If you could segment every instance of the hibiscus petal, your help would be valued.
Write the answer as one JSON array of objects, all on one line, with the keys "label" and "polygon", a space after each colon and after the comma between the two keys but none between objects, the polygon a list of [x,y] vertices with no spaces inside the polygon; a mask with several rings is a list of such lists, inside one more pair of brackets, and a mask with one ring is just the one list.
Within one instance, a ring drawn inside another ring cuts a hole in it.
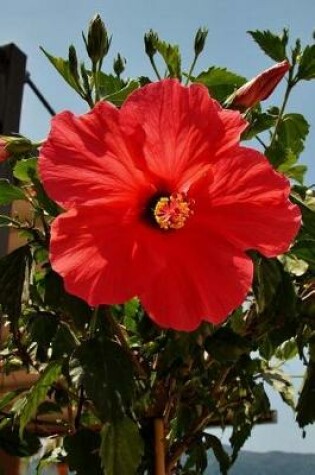
[{"label": "hibiscus petal", "polygon": [[101,304],[119,304],[139,294],[145,286],[150,285],[150,279],[164,262],[164,258],[157,254],[150,238],[156,233],[150,227],[145,225],[143,230],[138,229],[144,225],[139,221],[138,210],[132,207],[130,203],[108,200],[99,200],[65,212],[53,221],[51,232],[50,257],[53,269],[64,278],[66,288],[69,293],[79,296],[93,306]]},{"label": "hibiscus petal", "polygon": [[187,188],[198,177],[207,170],[210,162],[216,151],[216,144],[224,136],[224,129],[222,121],[219,117],[217,105],[209,96],[208,90],[200,84],[194,84],[188,88],[183,86],[176,80],[169,79],[146,86],[134,92],[124,104],[121,110],[122,115],[129,118],[130,122],[141,125],[145,131],[144,154],[148,169],[163,181],[167,181],[167,185],[171,190]]},{"label": "hibiscus petal", "polygon": [[89,200],[98,199],[107,194],[116,195],[133,191],[138,186],[139,182],[144,183],[146,180],[135,164],[137,158],[143,132],[135,127],[131,131],[129,123],[125,125],[120,121],[119,110],[108,103],[100,102],[93,110],[83,116],[76,116],[69,112],[58,114],[52,121],[51,131],[47,140],[41,150],[39,164],[40,173],[44,186],[50,197],[66,208],[85,202],[88,196]]},{"label": "hibiscus petal", "polygon": [[248,123],[241,115],[238,111],[233,111],[224,109],[219,105],[219,116],[224,128],[224,133],[217,144],[216,159],[220,158],[224,154],[230,149],[239,143],[241,134],[247,127]]},{"label": "hibiscus petal", "polygon": [[209,187],[210,207],[205,198],[204,209],[197,214],[203,221],[207,221],[209,226],[217,233],[243,250],[255,249],[268,257],[273,257],[287,251],[301,224],[300,209],[289,201],[290,183],[284,176],[276,172],[262,154],[254,150],[243,147],[238,147],[213,165],[213,181]]},{"label": "hibiscus petal", "polygon": [[166,257],[167,264],[156,274],[152,282],[140,296],[141,301],[151,318],[158,324],[163,327],[189,331],[193,330],[204,320],[217,324],[226,319],[231,311],[237,307],[243,302],[250,287],[252,279],[253,267],[249,257],[224,240],[219,240],[204,229],[192,228],[188,232],[178,233],[174,240],[161,242],[156,251]]}]

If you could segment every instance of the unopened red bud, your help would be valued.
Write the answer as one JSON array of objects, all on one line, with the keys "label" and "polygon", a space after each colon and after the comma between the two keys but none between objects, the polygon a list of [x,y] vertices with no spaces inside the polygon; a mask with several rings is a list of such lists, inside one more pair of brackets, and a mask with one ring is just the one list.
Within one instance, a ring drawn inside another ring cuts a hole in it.
[{"label": "unopened red bud", "polygon": [[2,139],[0,137],[0,163],[5,161],[10,155],[7,150],[6,147],[7,143]]},{"label": "unopened red bud", "polygon": [[226,101],[229,106],[247,109],[254,106],[259,102],[268,98],[290,68],[290,64],[286,59],[285,61],[280,62],[264,71],[246,83],[234,92]]}]

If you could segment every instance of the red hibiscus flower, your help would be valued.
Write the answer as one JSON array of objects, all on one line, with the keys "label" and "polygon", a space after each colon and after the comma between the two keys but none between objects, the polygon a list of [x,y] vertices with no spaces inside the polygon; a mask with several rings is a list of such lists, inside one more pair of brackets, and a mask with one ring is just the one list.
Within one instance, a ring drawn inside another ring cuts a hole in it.
[{"label": "red hibiscus flower", "polygon": [[282,176],[275,172],[261,153],[239,145],[240,134],[247,125],[238,112],[225,110],[209,97],[207,89],[201,85],[182,86],[175,80],[163,80],[134,91],[120,109],[102,101],[90,112],[78,118],[67,111],[53,118],[51,133],[41,151],[40,174],[48,194],[67,210],[53,221],[50,254],[53,268],[63,276],[68,291],[84,299],[91,305],[121,303],[137,295],[150,317],[161,326],[182,330],[194,330],[202,320],[219,323],[244,300],[252,282],[253,264],[246,251],[254,248],[270,258],[287,250],[300,225],[300,210],[288,200],[289,182]]}]

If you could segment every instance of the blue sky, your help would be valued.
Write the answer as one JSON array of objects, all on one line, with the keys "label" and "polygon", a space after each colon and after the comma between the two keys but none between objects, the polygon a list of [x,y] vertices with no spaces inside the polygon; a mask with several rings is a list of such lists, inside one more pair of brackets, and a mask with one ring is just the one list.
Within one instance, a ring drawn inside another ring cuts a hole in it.
[{"label": "blue sky", "polygon": [[[315,25],[315,0],[196,0],[192,1],[184,0],[63,0],[48,1],[42,0],[0,0],[0,45],[14,41],[28,56],[27,67],[32,79],[57,111],[69,109],[79,113],[86,110],[85,106],[58,76],[39,49],[40,45],[53,54],[66,57],[69,43],[74,43],[82,54],[81,30],[85,30],[89,19],[97,12],[101,14],[113,36],[112,51],[104,65],[105,70],[111,71],[113,56],[120,52],[127,60],[127,76],[152,74],[143,47],[143,35],[151,27],[164,39],[181,45],[184,65],[188,67],[192,58],[192,47],[195,31],[201,25],[209,28],[208,44],[196,70],[214,65],[224,66],[249,78],[271,65],[271,60],[262,53],[247,34],[246,30],[265,29],[280,32],[285,27],[289,27],[292,40],[299,36],[303,43],[310,42]],[[272,394],[272,404],[278,411],[279,424],[257,427],[245,448],[253,450],[275,450],[315,452],[314,429],[308,431],[306,439],[302,440],[301,431],[295,426],[293,414],[280,403],[280,398]],[[306,182],[315,184],[315,81],[303,84],[293,95],[288,108],[292,112],[302,112],[313,127],[307,145],[303,160],[310,167]],[[49,116],[30,90],[26,88],[24,98],[21,132],[35,139],[43,139],[49,128]],[[298,365],[292,364],[291,371],[301,373]],[[281,85],[274,98],[280,97],[282,89]]]}]

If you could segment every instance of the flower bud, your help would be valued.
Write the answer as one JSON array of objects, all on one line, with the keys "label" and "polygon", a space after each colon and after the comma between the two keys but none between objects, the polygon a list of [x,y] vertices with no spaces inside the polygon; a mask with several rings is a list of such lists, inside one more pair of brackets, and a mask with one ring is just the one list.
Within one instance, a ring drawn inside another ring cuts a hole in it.
[{"label": "flower bud", "polygon": [[198,56],[200,55],[204,48],[206,39],[208,34],[208,29],[204,28],[199,28],[196,34],[195,39],[194,45],[195,55]]},{"label": "flower bud", "polygon": [[94,64],[101,61],[107,54],[109,50],[111,40],[108,36],[107,30],[104,23],[98,13],[90,22],[89,26],[87,42],[86,43],[87,51],[90,58]]},{"label": "flower bud", "polygon": [[124,58],[118,53],[117,57],[114,60],[113,68],[115,73],[119,78],[121,74],[125,69],[126,61],[126,59]]},{"label": "flower bud", "polygon": [[261,101],[267,99],[290,68],[290,63],[286,60],[276,64],[258,75],[251,80],[247,82],[233,93],[226,101],[229,106],[246,109],[254,106]]},{"label": "flower bud", "polygon": [[158,36],[151,28],[148,33],[146,33],[144,37],[145,49],[146,54],[151,58],[155,55],[157,51],[156,44],[158,41]]},{"label": "flower bud", "polygon": [[6,141],[1,138],[0,139],[0,163],[5,161],[10,155],[8,151],[7,150],[6,145],[7,145]]},{"label": "flower bud", "polygon": [[76,51],[75,47],[72,45],[70,45],[69,50],[68,57],[69,63],[69,67],[71,74],[73,77],[76,83],[78,84],[80,81],[78,70],[78,63]]}]

